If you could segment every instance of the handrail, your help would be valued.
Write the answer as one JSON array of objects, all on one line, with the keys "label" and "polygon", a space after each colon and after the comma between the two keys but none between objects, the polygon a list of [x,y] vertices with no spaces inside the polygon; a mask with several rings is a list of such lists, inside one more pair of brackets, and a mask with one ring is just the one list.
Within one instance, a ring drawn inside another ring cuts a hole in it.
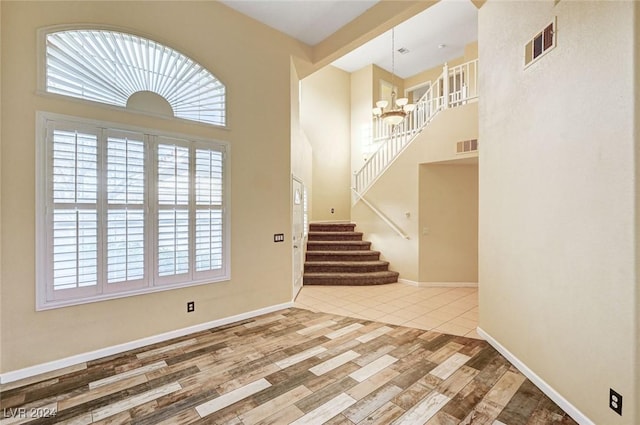
[{"label": "handrail", "polygon": [[395,126],[386,125],[381,119],[376,118],[373,122],[373,129],[372,144],[380,144],[374,152],[369,156],[360,170],[354,173],[354,186],[357,191],[364,194],[368,189],[402,152],[433,119],[441,110],[464,105],[478,97],[478,85],[477,81],[478,59],[450,68],[445,63],[442,73],[424,94],[416,103],[416,108],[405,117],[404,121]]},{"label": "handrail", "polygon": [[357,197],[366,205],[400,236],[405,239],[409,240],[411,238],[407,235],[396,225],[387,217],[379,210],[368,201],[364,197],[364,196],[357,192],[355,188],[352,188],[352,190]]}]

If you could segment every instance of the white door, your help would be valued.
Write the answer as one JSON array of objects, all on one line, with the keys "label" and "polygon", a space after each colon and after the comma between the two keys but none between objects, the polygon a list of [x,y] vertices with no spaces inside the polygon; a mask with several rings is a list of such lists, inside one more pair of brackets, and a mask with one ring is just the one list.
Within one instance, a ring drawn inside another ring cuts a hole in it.
[{"label": "white door", "polygon": [[293,240],[293,298],[294,300],[303,284],[305,245],[305,191],[303,183],[294,177],[292,182],[293,192],[293,226],[292,230]]}]

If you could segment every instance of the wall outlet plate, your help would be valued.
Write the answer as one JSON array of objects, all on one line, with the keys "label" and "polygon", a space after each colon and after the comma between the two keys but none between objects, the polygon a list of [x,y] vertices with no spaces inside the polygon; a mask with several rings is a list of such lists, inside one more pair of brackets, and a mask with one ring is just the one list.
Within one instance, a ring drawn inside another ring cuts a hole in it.
[{"label": "wall outlet plate", "polygon": [[274,234],[274,242],[276,243],[280,242],[284,242],[284,234],[282,233],[278,233],[280,234]]},{"label": "wall outlet plate", "polygon": [[609,406],[610,408],[620,415],[622,415],[622,403],[623,399],[622,395],[621,395],[612,389],[610,389]]},{"label": "wall outlet plate", "polygon": [[195,310],[195,303],[194,301],[191,301],[187,302],[187,311],[188,313],[196,311]]}]

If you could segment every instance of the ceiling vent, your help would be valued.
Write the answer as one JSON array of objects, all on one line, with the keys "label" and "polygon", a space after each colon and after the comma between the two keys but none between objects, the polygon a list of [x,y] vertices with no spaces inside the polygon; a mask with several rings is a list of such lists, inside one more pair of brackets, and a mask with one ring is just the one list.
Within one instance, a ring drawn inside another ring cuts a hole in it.
[{"label": "ceiling vent", "polygon": [[456,153],[460,154],[461,153],[477,152],[478,148],[478,140],[476,139],[470,139],[472,140],[461,141],[456,143]]},{"label": "ceiling vent", "polygon": [[397,50],[400,54],[405,54],[409,53],[409,49],[405,48],[406,47],[402,47]]}]

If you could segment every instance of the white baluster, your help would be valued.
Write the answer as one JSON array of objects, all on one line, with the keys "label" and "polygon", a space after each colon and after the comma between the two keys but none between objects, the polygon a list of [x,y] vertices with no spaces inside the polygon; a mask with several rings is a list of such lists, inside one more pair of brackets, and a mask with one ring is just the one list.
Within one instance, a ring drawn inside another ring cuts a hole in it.
[{"label": "white baluster", "polygon": [[445,62],[443,69],[443,77],[442,81],[443,87],[443,108],[446,109],[449,107],[449,71],[448,64]]}]

